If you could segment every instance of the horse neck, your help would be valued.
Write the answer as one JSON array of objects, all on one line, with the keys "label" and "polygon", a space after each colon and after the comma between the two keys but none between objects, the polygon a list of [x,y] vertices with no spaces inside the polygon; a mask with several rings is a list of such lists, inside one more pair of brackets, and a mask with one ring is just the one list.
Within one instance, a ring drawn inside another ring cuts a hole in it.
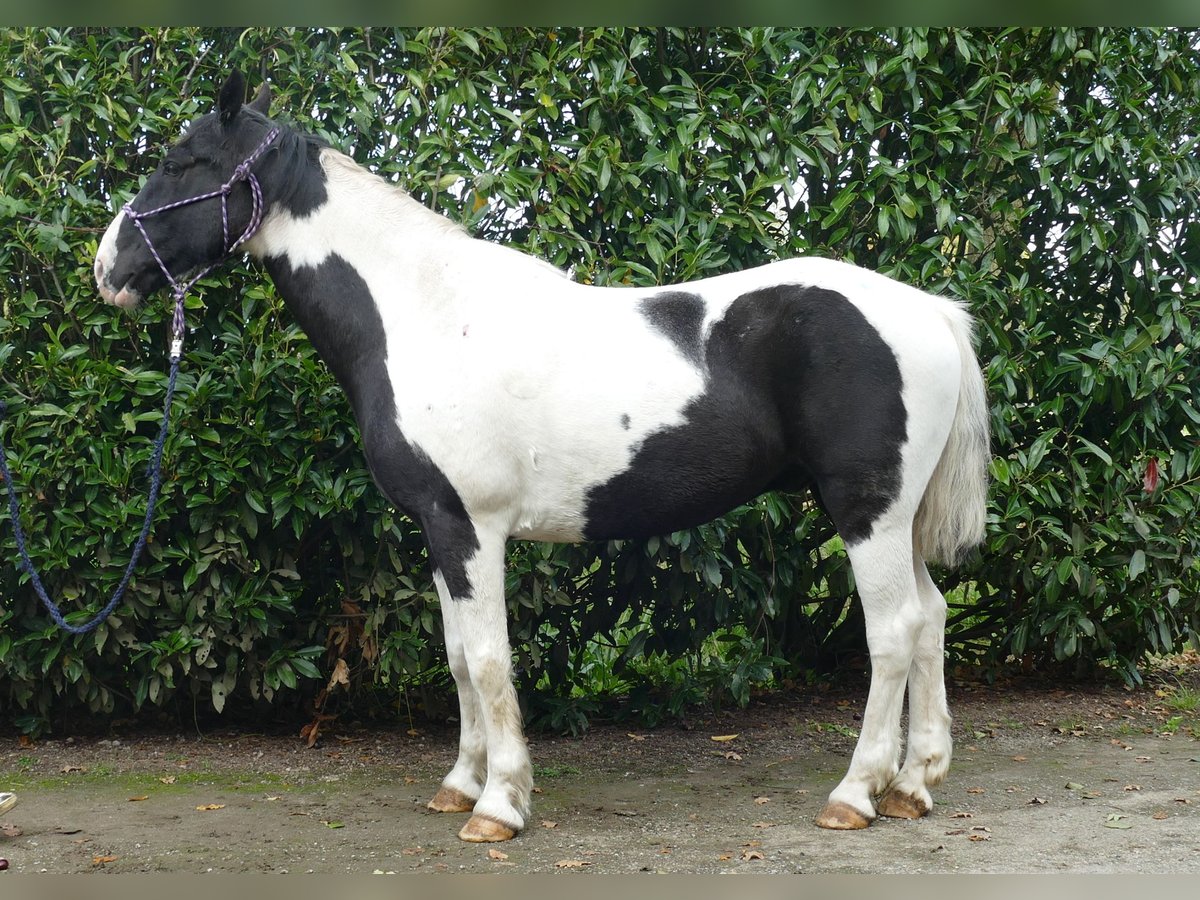
[{"label": "horse neck", "polygon": [[388,343],[398,338],[418,342],[437,332],[451,332],[456,326],[457,293],[438,274],[477,243],[465,231],[334,150],[324,149],[309,177],[322,180],[324,202],[297,215],[277,202],[247,248],[251,254],[263,260],[279,292],[321,356],[347,392],[357,411],[371,403],[377,387],[368,361],[383,359],[401,349]]},{"label": "horse neck", "polygon": [[308,170],[306,180],[316,184],[300,184],[300,193],[323,196],[322,202],[294,211],[288,200],[274,203],[259,233],[246,247],[254,255],[268,260],[286,258],[293,268],[316,267],[336,255],[362,269],[383,266],[398,270],[390,275],[401,278],[394,293],[404,294],[405,272],[419,278],[422,261],[440,257],[453,258],[461,256],[461,241],[471,239],[463,228],[423,206],[406,193],[362,168],[344,154],[325,147]]}]

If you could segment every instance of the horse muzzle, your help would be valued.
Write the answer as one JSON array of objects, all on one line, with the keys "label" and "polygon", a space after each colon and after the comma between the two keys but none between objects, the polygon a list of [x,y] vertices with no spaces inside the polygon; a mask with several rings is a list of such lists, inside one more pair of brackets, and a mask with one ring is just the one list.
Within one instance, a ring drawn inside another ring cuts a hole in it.
[{"label": "horse muzzle", "polygon": [[94,264],[94,274],[99,294],[105,302],[127,310],[136,307],[142,299],[141,293],[132,288],[127,280],[120,287],[113,283],[112,277],[117,255],[116,238],[125,215],[123,211],[116,217],[107,230],[100,243]]},{"label": "horse muzzle", "polygon": [[94,263],[94,273],[99,294],[106,303],[128,310],[136,307],[142,299],[140,293],[130,287],[128,283],[119,288],[115,288],[109,281],[103,260],[99,256]]}]

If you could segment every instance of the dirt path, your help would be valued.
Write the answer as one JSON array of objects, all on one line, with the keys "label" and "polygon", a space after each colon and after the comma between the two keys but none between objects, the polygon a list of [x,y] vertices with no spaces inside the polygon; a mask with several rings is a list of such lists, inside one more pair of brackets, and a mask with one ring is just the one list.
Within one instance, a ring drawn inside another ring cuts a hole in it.
[{"label": "dirt path", "polygon": [[1035,872],[1196,873],[1200,862],[1200,714],[1164,705],[1164,691],[1004,689],[969,686],[952,689],[956,753],[949,780],[935,792],[936,809],[922,821],[881,820],[863,833],[829,833],[813,827],[811,820],[848,763],[863,697],[856,692],[778,699],[653,730],[604,725],[577,739],[534,735],[531,741],[538,791],[530,827],[512,843],[491,846],[465,845],[454,837],[466,816],[431,814],[423,808],[453,760],[455,733],[441,728],[396,733],[348,726],[309,749],[296,737],[233,733],[166,735],[135,733],[47,740],[22,747],[15,736],[0,737],[0,789],[17,790],[21,804],[3,817],[0,851],[15,872],[257,872],[322,873],[425,872],[718,872],[805,873]]}]

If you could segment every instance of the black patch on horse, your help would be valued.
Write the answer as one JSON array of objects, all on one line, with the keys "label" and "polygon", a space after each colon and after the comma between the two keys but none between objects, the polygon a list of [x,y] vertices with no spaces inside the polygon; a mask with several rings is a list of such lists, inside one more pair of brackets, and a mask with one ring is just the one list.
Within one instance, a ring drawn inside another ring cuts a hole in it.
[{"label": "black patch on horse", "polygon": [[464,565],[481,547],[461,499],[445,475],[419,447],[409,443],[398,426],[394,395],[387,371],[385,329],[368,286],[351,264],[334,253],[315,269],[294,269],[285,257],[267,257],[267,268],[298,322],[349,397],[362,437],[365,457],[376,484],[390,501],[420,524],[436,571],[440,571],[454,599],[471,596],[471,584]]},{"label": "black patch on horse", "polygon": [[[705,390],[684,409],[685,423],[651,434],[637,450],[628,468],[587,493],[585,537],[592,539],[639,538],[671,532],[706,522],[770,489],[813,488],[847,544],[869,538],[875,520],[892,504],[901,486],[901,450],[906,437],[907,414],[903,404],[901,372],[892,349],[856,307],[836,291],[798,285],[783,285],[750,292],[736,299],[695,353],[705,361]],[[691,304],[670,299],[658,321],[691,322],[699,317],[682,313]]]},{"label": "black patch on horse", "polygon": [[691,293],[680,291],[669,291],[643,299],[639,305],[640,311],[650,324],[672,341],[684,357],[700,368],[703,364],[703,351],[701,329],[705,313],[705,305],[701,297]]}]

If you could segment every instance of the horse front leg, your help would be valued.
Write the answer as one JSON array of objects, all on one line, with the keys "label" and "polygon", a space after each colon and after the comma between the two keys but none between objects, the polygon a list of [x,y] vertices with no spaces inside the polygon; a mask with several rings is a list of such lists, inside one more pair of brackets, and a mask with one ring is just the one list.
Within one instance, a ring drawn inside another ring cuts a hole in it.
[{"label": "horse front leg", "polygon": [[480,767],[486,760],[486,777],[473,805],[473,814],[458,835],[464,842],[491,842],[512,839],[524,826],[529,810],[532,787],[532,770],[513,678],[504,593],[505,537],[474,524],[478,547],[459,561],[455,577],[441,577],[446,589],[455,644],[450,660],[459,688],[463,715],[459,762],[443,784],[443,790],[458,792],[448,796],[438,791],[448,805],[464,808],[482,774]]},{"label": "horse front leg", "polygon": [[470,677],[458,613],[459,603],[453,597],[442,573],[437,571],[433,578],[439,595],[449,666],[455,681],[459,701],[460,719],[459,754],[454,766],[443,780],[437,793],[428,804],[428,808],[437,812],[470,812],[483,791],[487,773],[487,750],[486,739],[479,711],[479,701]]}]

